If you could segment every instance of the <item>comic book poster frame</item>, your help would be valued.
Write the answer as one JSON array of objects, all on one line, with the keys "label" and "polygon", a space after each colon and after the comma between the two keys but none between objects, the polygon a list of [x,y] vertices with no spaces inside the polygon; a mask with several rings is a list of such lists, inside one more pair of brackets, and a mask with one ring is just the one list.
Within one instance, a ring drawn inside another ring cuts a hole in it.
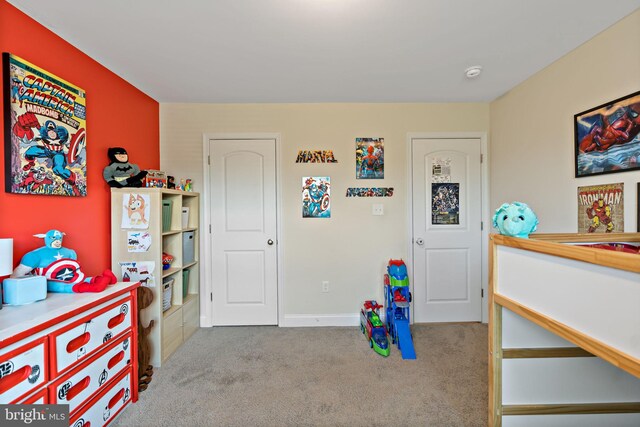
[{"label": "comic book poster frame", "polygon": [[[577,225],[578,233],[583,234],[612,233],[624,232],[624,182],[615,183],[601,184],[585,186],[581,186],[577,188],[577,202],[578,210]],[[608,207],[608,214],[604,210]],[[602,204],[598,203],[602,200]]]},{"label": "comic book poster frame", "polygon": [[[575,178],[636,170],[640,169],[640,90],[633,93],[597,106],[574,115],[574,143],[575,157]],[[625,119],[630,122],[625,129],[624,124]],[[616,136],[616,141],[611,141],[612,136]],[[623,141],[630,137],[629,141]]]},{"label": "comic book poster frame", "polygon": [[20,57],[7,52],[2,53],[4,120],[5,182],[5,192],[17,194],[67,196],[82,197],[87,195],[86,166],[87,157],[86,148],[86,95],[84,90]]},{"label": "comic book poster frame", "polygon": [[638,183],[637,184],[637,211],[636,209],[637,217],[637,232],[640,232],[640,182]]},{"label": "comic book poster frame", "polygon": [[384,138],[379,137],[373,138],[359,138],[355,138],[356,168],[356,179],[384,179]]},{"label": "comic book poster frame", "polygon": [[[451,183],[431,183],[431,225],[460,225],[460,183]],[[442,194],[450,194],[454,196],[453,200],[447,200],[448,203],[440,203]],[[441,208],[447,208],[444,210]]]},{"label": "comic book poster frame", "polygon": [[301,193],[302,213],[302,218],[331,218],[331,184],[329,176],[308,176],[302,178],[302,189]]}]

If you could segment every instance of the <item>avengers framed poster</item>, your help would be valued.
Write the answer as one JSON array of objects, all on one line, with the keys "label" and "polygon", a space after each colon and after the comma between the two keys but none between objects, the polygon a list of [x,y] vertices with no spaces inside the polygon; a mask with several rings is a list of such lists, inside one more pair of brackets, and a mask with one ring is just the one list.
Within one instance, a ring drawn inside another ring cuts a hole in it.
[{"label": "avengers framed poster", "polygon": [[331,218],[330,177],[302,177],[302,214],[303,218]]},{"label": "avengers framed poster", "polygon": [[356,179],[384,179],[384,138],[356,138]]},{"label": "avengers framed poster", "polygon": [[580,177],[634,170],[640,169],[640,91],[595,107],[574,116],[575,152],[575,176]]},{"label": "avengers framed poster", "polygon": [[71,196],[87,196],[86,172],[86,93],[80,88],[15,55],[3,52],[3,86],[5,135],[5,192],[23,194]]},{"label": "avengers framed poster", "polygon": [[432,211],[432,225],[460,225],[460,219],[459,183],[432,183],[431,199]]},{"label": "avengers framed poster", "polygon": [[610,184],[578,187],[578,233],[599,233],[624,232],[624,206],[623,201],[624,183]]}]

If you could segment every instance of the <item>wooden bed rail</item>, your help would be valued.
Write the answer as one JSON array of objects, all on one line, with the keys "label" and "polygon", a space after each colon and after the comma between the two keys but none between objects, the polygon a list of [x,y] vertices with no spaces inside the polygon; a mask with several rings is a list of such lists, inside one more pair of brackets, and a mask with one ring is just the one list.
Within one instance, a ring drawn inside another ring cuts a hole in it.
[{"label": "wooden bed rail", "polygon": [[[640,257],[634,254],[584,247],[577,245],[564,245],[560,246],[556,243],[589,243],[594,242],[594,235],[542,234],[537,235],[533,234],[531,239],[523,239],[497,235],[490,235],[490,245],[496,244],[550,255],[633,272],[640,273]],[[640,243],[640,233],[611,233],[609,234],[599,234],[595,241],[601,242],[622,242]],[[591,240],[586,239],[591,236]]]},{"label": "wooden bed rail", "polygon": [[[531,307],[528,303],[510,297],[501,293],[498,283],[498,245],[569,260],[578,261],[633,273],[640,273],[640,255],[581,246],[580,243],[602,243],[613,242],[639,244],[640,233],[615,233],[594,235],[556,234],[533,234],[531,239],[521,239],[494,234],[490,235],[489,268],[489,346],[488,350],[489,364],[489,427],[501,427],[503,416],[528,415],[622,414],[640,413],[640,402],[620,402],[503,404],[503,359],[577,358],[598,357],[640,379],[640,361],[635,350],[629,354],[599,340]],[[503,348],[503,308],[579,347],[527,348]],[[627,273],[619,273],[625,275],[622,282],[640,288],[640,275],[636,283],[634,276]],[[547,291],[541,296],[554,298],[555,293]],[[581,268],[579,263],[572,263],[571,268]]]}]

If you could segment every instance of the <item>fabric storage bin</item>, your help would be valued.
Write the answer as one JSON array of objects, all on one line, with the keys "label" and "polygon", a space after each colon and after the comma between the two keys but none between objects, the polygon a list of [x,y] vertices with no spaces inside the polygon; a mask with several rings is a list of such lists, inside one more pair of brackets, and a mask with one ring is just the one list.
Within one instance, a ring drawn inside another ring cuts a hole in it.
[{"label": "fabric storage bin", "polygon": [[170,231],[171,227],[172,217],[172,210],[173,200],[162,200],[162,232]]},{"label": "fabric storage bin", "polygon": [[194,254],[195,232],[193,231],[183,232],[183,266],[195,261]]},{"label": "fabric storage bin", "polygon": [[187,298],[189,286],[189,273],[190,273],[189,269],[186,269],[182,271],[183,279],[183,290],[182,294],[183,296],[183,300]]},{"label": "fabric storage bin", "polygon": [[166,311],[171,308],[172,304],[172,291],[173,287],[174,279],[165,279],[163,282],[163,312]]}]

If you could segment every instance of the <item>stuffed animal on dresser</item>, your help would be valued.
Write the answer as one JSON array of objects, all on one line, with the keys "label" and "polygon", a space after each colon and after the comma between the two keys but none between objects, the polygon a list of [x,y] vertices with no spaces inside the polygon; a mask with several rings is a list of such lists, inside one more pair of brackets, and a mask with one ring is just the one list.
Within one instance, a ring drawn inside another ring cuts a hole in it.
[{"label": "stuffed animal on dresser", "polygon": [[125,187],[143,187],[143,179],[147,176],[147,171],[141,171],[136,164],[129,163],[129,159],[126,149],[119,147],[113,147],[108,149],[108,156],[111,163],[103,169],[103,176],[105,180],[110,187],[120,188]]},{"label": "stuffed animal on dresser", "polygon": [[77,260],[76,251],[62,246],[64,233],[58,230],[50,230],[45,234],[38,234],[33,237],[44,238],[45,246],[33,250],[25,254],[11,276],[13,278],[17,278],[32,275],[44,276],[47,280],[47,288],[48,292],[70,293],[93,292],[101,292],[105,290],[107,285],[116,283],[116,276],[108,269],[98,276],[86,277]]}]

